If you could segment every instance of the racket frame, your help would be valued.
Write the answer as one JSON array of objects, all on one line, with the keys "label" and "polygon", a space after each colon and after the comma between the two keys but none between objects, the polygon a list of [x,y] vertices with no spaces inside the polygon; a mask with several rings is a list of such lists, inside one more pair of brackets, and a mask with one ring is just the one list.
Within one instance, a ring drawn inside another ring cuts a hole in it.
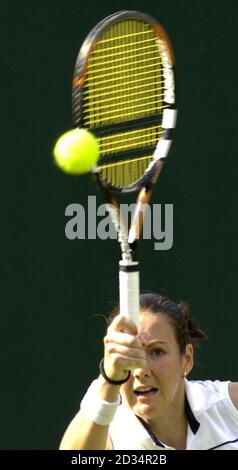
[{"label": "racket frame", "polygon": [[[176,119],[175,100],[171,102],[167,101],[168,107],[163,110],[163,116],[161,125],[164,130],[164,136],[158,143],[154,153],[154,158],[148,167],[144,175],[137,181],[125,187],[118,187],[116,188],[102,178],[98,167],[93,168],[92,174],[94,181],[101,192],[107,205],[108,210],[117,233],[121,251],[121,259],[119,262],[119,281],[120,303],[120,313],[131,318],[138,326],[139,308],[139,263],[136,257],[138,242],[142,228],[145,215],[145,208],[150,200],[153,186],[156,182],[170,148],[171,141],[170,136],[172,130],[175,126]],[[89,58],[93,51],[96,43],[104,33],[106,29],[122,20],[131,19],[139,19],[148,23],[153,27],[154,32],[160,39],[164,48],[162,60],[165,64],[167,59],[169,63],[169,67],[172,67],[172,78],[174,74],[175,57],[171,42],[164,28],[151,16],[141,12],[124,10],[113,14],[99,22],[88,35],[82,45],[76,61],[74,73],[72,94],[73,108],[73,119],[76,126],[83,127],[83,113],[82,98]],[[139,191],[129,233],[124,223],[118,203],[113,193],[126,193],[134,190]],[[89,129],[97,136],[103,135],[101,130],[96,128]]]}]

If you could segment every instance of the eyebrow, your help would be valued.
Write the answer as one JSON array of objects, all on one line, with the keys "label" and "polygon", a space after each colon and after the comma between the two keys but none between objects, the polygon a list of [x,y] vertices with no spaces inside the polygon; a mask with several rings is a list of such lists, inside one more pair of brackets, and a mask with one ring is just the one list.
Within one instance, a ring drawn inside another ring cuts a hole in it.
[{"label": "eyebrow", "polygon": [[153,340],[145,346],[149,347],[152,346],[158,343],[162,344],[166,345],[164,344],[168,344],[168,342],[164,341],[157,340]]}]

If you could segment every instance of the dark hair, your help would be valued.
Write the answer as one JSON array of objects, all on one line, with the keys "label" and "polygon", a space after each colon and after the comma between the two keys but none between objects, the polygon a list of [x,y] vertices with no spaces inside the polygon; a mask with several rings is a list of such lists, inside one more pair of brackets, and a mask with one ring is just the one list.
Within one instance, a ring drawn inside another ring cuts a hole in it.
[{"label": "dark hair", "polygon": [[[140,311],[147,310],[153,313],[159,313],[167,315],[174,330],[175,335],[181,354],[185,354],[186,345],[190,343],[195,347],[198,340],[202,340],[207,338],[207,335],[200,328],[197,323],[193,320],[192,315],[186,302],[180,302],[176,304],[175,302],[164,296],[156,293],[146,293],[140,295]],[[115,316],[119,314],[119,305],[113,311],[109,317],[109,325],[115,317]]]}]

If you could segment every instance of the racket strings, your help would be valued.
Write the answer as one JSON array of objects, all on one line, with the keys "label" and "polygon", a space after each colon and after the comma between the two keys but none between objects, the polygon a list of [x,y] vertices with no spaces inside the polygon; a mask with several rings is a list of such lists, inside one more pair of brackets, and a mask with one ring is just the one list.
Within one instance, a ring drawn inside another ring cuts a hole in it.
[{"label": "racket strings", "polygon": [[105,32],[101,39],[97,41],[93,52],[89,61],[85,83],[85,92],[83,106],[84,124],[88,127],[93,127],[126,121],[161,112],[163,108],[163,84],[164,80],[162,72],[161,59],[158,43],[151,26],[141,21],[133,20],[124,20],[114,25]]},{"label": "racket strings", "polygon": [[[120,187],[127,186],[138,180],[146,171],[153,158],[153,151],[148,156],[148,148],[155,148],[158,141],[164,132],[160,125],[144,128],[103,137],[101,138],[100,147],[101,154],[103,157],[100,161],[99,169],[103,178],[109,183],[114,186]],[[143,148],[145,149],[143,155],[137,155],[136,150]],[[133,158],[125,157],[126,152],[129,156],[131,151],[134,151]],[[119,155],[115,155],[117,151]]]},{"label": "racket strings", "polygon": [[99,168],[102,176],[107,182],[116,187],[128,186],[139,179],[146,171],[149,165],[153,161],[153,156],[150,155],[142,157],[135,158],[128,160],[101,165]]},{"label": "racket strings", "polygon": [[[106,90],[110,87],[111,89],[117,85],[122,86],[121,78],[122,80],[121,70],[116,71],[114,67],[114,80],[117,74],[121,74],[120,75],[112,86],[109,85],[111,79],[111,75],[107,74],[102,74],[96,79],[96,74],[91,78],[91,82],[85,82],[85,97],[93,91],[94,95],[99,91]],[[143,84],[143,80],[150,79],[152,83],[147,83],[147,88],[150,84],[151,87],[154,86],[154,75],[152,75],[148,65],[146,66],[140,68],[140,74],[138,79],[138,68],[136,67],[130,71],[137,72],[132,74],[128,72],[123,82],[123,86],[129,83],[130,85],[130,90],[133,83],[134,87],[138,81]],[[157,74],[157,78],[162,82],[163,78],[163,74]],[[105,78],[105,80],[100,80],[100,78]]]},{"label": "racket strings", "polygon": [[[117,39],[120,43],[122,39],[128,39],[128,33],[127,31],[125,35],[121,34],[117,35],[119,36],[113,35],[108,35],[108,36],[105,34],[104,38],[100,40],[100,44],[102,45],[103,44],[115,42]],[[132,31],[130,34],[130,38],[136,37],[139,41],[136,42],[137,44],[140,43],[140,38],[139,36],[142,35],[144,35],[145,31],[151,31],[150,25],[144,24],[144,28],[142,29],[138,29],[138,30],[134,32]],[[118,22],[117,25],[114,25],[114,31],[119,31],[121,22],[120,25]],[[129,21],[133,21],[135,24],[135,20],[131,20]],[[129,20],[125,20],[128,22]],[[119,25],[119,29],[118,26],[118,24]],[[112,47],[111,44],[110,47]]]},{"label": "racket strings", "polygon": [[[131,106],[124,106],[123,113],[123,117],[128,119],[137,117],[144,116],[145,112],[145,100],[142,96],[140,103],[138,99],[136,105],[133,98],[126,103]],[[99,111],[94,113],[94,125],[96,125],[100,122],[101,123],[107,123],[112,116],[114,120],[119,120],[121,117],[121,110],[116,109],[112,108],[104,111],[103,117],[101,117],[101,112]],[[160,111],[167,107],[162,104],[159,107],[157,98],[153,101],[151,100],[149,104],[149,109],[147,114],[152,114],[153,111]],[[92,121],[85,121],[86,126],[90,126]],[[147,105],[148,107],[148,102]]]},{"label": "racket strings", "polygon": [[[99,100],[95,100],[94,103],[95,106],[103,102],[104,106],[107,102],[111,102],[111,98],[107,98],[103,99],[101,98],[99,102]],[[144,95],[147,91],[148,90],[143,90],[141,91],[137,91],[137,96],[138,98],[137,101],[144,100],[144,96],[140,96],[138,97],[138,95]],[[134,101],[132,97],[130,92],[127,95],[125,91],[124,98],[124,99],[128,98],[127,103],[130,103]],[[157,89],[160,93],[156,96],[158,97],[162,97],[163,95],[161,92],[161,91],[160,87],[153,89],[156,91]],[[85,108],[86,110],[88,106],[86,104]],[[131,90],[127,90],[129,91]]]},{"label": "racket strings", "polygon": [[[134,85],[136,85],[137,89],[146,88],[152,85],[153,83],[150,76],[145,76],[151,72],[143,72],[143,83],[141,83],[141,78],[137,79],[137,78],[133,79]],[[116,89],[117,92],[117,88],[113,85],[108,84],[108,80],[103,81],[108,85],[104,87],[103,92],[102,91],[102,87],[97,95],[95,92],[94,97],[95,101],[100,97],[104,97],[107,95],[111,95],[112,91]],[[128,80],[123,83],[125,92],[130,91],[130,87],[129,85],[127,89],[126,86],[131,84],[130,83],[132,82]],[[88,93],[90,92],[88,88],[85,88],[84,93],[84,98],[87,98]],[[120,88],[120,84],[118,84],[118,89]],[[162,73],[160,76],[161,80],[162,78]],[[87,108],[87,104],[85,104],[85,108]],[[131,78],[132,76],[128,77],[126,78]],[[150,80],[150,83],[148,83],[148,80]],[[134,76],[137,77],[137,74]]]},{"label": "racket strings", "polygon": [[136,148],[146,147],[150,146],[155,145],[160,137],[164,134],[164,130],[159,126],[152,126],[152,127],[140,129],[137,129],[133,131],[129,131],[102,137],[100,143],[100,154],[104,156],[108,156],[113,155],[114,162],[116,158],[115,153],[120,152],[126,151],[128,152]]},{"label": "racket strings", "polygon": [[[98,66],[92,59],[91,57],[90,62],[91,73],[95,67],[97,74],[102,72],[103,74],[105,71],[105,64],[107,67],[107,75],[102,75],[105,76],[110,75],[111,71],[113,70],[114,74],[117,70],[121,73],[121,63],[122,57],[124,55],[121,51],[121,57],[116,59],[115,58],[115,53],[106,57],[106,60],[100,62],[100,69]],[[148,52],[147,50],[147,57],[145,57],[145,47],[142,51],[141,54],[136,54],[136,56],[133,50],[131,55],[129,55],[127,50],[127,66],[133,66],[135,63],[135,57],[137,57],[137,59],[141,59],[142,63],[150,62],[149,66],[154,66],[154,64],[151,64],[151,57],[148,57],[149,53],[154,55],[155,50],[153,46],[153,50],[152,50]],[[112,60],[112,56],[113,58],[113,64],[112,66],[108,66],[108,59]],[[161,65],[161,60],[157,62]]]}]

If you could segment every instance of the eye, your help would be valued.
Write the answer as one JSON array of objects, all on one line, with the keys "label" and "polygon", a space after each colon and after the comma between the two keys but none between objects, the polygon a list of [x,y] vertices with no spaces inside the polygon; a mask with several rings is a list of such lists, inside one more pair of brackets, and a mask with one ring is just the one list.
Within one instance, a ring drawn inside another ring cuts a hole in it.
[{"label": "eye", "polygon": [[149,355],[152,357],[160,357],[164,355],[165,353],[165,351],[160,348],[154,348],[149,351]]}]

